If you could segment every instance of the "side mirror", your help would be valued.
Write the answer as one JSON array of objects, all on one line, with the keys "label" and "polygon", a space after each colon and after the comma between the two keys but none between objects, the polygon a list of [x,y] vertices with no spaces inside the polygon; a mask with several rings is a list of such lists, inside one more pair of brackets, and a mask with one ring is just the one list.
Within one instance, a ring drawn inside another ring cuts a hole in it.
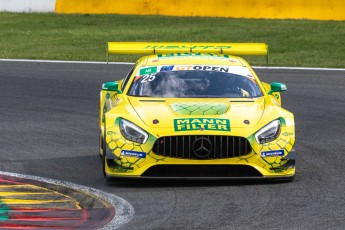
[{"label": "side mirror", "polygon": [[269,95],[273,95],[271,94],[275,92],[280,92],[288,90],[287,89],[286,85],[282,83],[277,82],[273,82],[272,84],[271,82],[271,86],[270,84],[271,89],[268,93]]},{"label": "side mirror", "polygon": [[117,93],[121,94],[121,91],[117,88],[119,88],[118,86],[118,82],[116,81],[112,82],[107,82],[102,85],[102,90],[113,91],[117,92]]}]

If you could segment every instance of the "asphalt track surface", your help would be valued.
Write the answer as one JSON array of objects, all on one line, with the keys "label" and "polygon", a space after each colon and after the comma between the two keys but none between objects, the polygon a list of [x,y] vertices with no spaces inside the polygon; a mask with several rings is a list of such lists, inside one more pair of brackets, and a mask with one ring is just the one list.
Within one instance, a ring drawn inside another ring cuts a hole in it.
[{"label": "asphalt track surface", "polygon": [[136,180],[107,182],[103,179],[98,151],[98,107],[99,91],[102,83],[122,78],[130,70],[131,65],[77,64],[21,62],[0,62],[0,170],[61,180],[96,188],[106,192],[116,194],[131,203],[135,211],[133,219],[120,229],[345,229],[345,172],[344,168],[345,128],[345,71],[295,70],[269,70],[261,69],[256,71],[262,80],[285,82],[289,90],[282,94],[283,106],[295,114],[297,140],[295,147],[298,155],[296,180],[290,183],[204,180],[187,181],[181,180],[168,181]]}]

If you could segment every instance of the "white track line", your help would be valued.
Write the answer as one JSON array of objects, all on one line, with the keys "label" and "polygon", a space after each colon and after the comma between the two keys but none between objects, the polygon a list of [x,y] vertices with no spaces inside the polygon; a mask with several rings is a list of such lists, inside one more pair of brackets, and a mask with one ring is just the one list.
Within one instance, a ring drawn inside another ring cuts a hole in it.
[{"label": "white track line", "polygon": [[87,61],[72,61],[54,60],[40,60],[22,59],[0,59],[0,61],[7,62],[26,62],[45,63],[58,63],[77,64],[105,64],[124,65],[132,65],[136,63],[128,62],[105,62]]},{"label": "white track line", "polygon": [[[40,60],[20,59],[0,59],[0,61],[7,62],[26,62],[47,63],[56,63],[85,64],[101,64],[122,65],[132,65],[136,63],[128,62],[111,62],[107,63],[107,62],[86,61],[73,61],[53,60]],[[263,69],[284,70],[306,70],[327,71],[345,71],[345,68],[323,68],[303,67],[285,67],[257,66],[251,66],[255,69]]]},{"label": "white track line", "polygon": [[109,193],[103,192],[103,191],[88,187],[63,181],[27,175],[14,173],[0,171],[0,175],[23,178],[24,179],[28,179],[47,183],[70,188],[89,194],[92,194],[105,200],[111,204],[115,209],[116,214],[114,218],[107,224],[101,228],[102,230],[115,229],[129,222],[134,214],[134,210],[132,206],[125,200],[119,197]]},{"label": "white track line", "polygon": [[255,69],[271,69],[276,70],[274,69],[283,70],[307,70],[324,71],[345,71],[345,68],[323,68],[305,67],[279,67],[261,66],[251,66]]}]

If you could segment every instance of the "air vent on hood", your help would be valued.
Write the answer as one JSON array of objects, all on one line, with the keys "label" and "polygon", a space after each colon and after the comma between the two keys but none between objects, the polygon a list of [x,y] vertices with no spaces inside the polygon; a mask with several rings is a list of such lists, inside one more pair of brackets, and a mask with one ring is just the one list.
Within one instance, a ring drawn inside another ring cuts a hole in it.
[{"label": "air vent on hood", "polygon": [[221,115],[225,114],[228,110],[229,108],[227,104],[223,103],[175,103],[171,105],[172,109],[177,113],[183,115]]}]

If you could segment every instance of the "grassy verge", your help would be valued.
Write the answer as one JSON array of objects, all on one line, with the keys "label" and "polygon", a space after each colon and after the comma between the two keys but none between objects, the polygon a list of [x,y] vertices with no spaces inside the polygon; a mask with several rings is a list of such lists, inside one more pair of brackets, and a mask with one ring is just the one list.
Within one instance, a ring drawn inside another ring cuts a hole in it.
[{"label": "grassy verge", "polygon": [[[270,47],[270,65],[289,66],[332,67],[345,67],[345,22],[317,21],[291,20],[262,20],[240,19],[184,17],[141,16],[115,15],[72,15],[0,13],[0,58],[50,59],[67,60],[105,61],[106,42],[111,41],[183,41],[206,42],[267,42]],[[111,61],[135,61],[135,56],[112,56]],[[252,65],[265,64],[265,57],[248,58]]]}]

